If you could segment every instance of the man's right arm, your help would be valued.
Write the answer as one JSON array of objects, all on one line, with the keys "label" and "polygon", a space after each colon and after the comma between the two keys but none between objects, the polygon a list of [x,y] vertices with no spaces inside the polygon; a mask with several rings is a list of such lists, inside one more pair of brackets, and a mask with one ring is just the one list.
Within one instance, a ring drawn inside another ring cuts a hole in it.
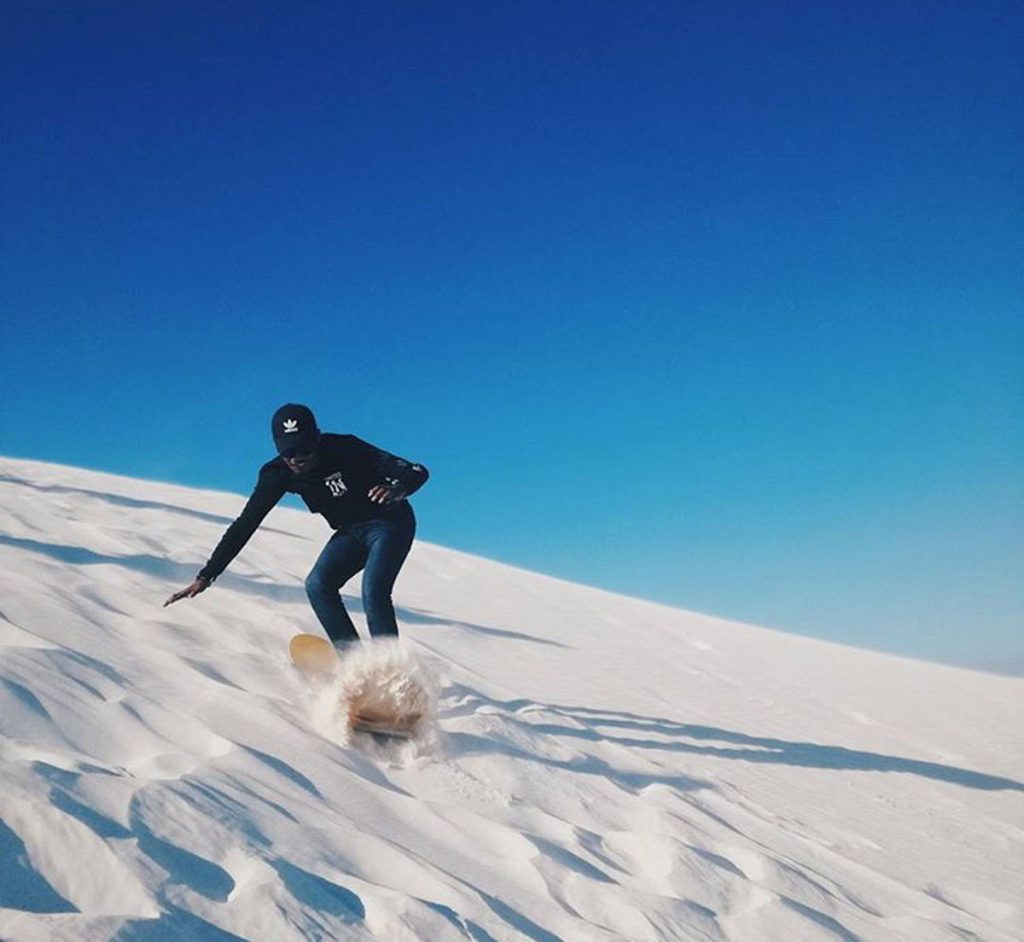
[{"label": "man's right arm", "polygon": [[258,481],[250,497],[238,518],[229,526],[208,561],[197,577],[211,584],[227,567],[248,541],[267,514],[280,500],[285,491],[282,469],[268,463],[261,470]]}]

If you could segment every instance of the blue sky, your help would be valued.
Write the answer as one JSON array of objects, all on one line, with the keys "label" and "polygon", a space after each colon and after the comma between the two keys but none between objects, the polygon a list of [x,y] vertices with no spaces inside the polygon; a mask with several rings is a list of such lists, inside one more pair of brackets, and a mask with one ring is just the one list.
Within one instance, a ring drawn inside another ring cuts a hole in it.
[{"label": "blue sky", "polygon": [[1016,3],[646,3],[62,4],[6,3],[0,41],[4,320],[1,453],[246,493],[271,450],[268,417],[281,401],[309,402],[327,430],[351,432],[431,467],[433,480],[415,500],[424,539],[579,581],[710,613],[917,656],[1024,670],[1024,379],[1021,170],[1024,14]]}]

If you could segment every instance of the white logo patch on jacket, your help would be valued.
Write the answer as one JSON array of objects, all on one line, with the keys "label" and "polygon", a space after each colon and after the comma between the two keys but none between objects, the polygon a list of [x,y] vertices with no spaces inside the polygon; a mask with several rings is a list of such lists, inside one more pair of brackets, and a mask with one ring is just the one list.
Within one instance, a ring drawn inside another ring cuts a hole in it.
[{"label": "white logo patch on jacket", "polygon": [[332,496],[336,498],[344,495],[347,491],[347,485],[344,483],[341,472],[335,472],[324,479],[324,482],[331,492]]}]

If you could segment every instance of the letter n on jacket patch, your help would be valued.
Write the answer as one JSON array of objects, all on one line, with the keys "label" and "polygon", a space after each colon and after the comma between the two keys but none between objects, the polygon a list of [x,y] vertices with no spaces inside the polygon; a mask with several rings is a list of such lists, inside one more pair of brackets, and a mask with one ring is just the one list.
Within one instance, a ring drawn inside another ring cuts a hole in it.
[{"label": "letter n on jacket patch", "polygon": [[330,491],[333,497],[341,497],[346,493],[347,487],[342,478],[341,472],[334,472],[323,480]]}]

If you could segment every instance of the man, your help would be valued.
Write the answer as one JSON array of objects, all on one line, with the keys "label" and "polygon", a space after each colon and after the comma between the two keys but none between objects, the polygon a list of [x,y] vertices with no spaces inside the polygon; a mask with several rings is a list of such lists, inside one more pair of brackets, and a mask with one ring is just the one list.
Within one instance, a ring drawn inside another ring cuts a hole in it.
[{"label": "man", "polygon": [[399,633],[390,593],[412,544],[415,532],[415,516],[406,498],[420,488],[428,477],[427,469],[378,449],[354,436],[321,433],[311,410],[304,405],[285,404],[272,417],[272,433],[279,455],[261,467],[257,484],[240,516],[229,526],[206,565],[188,587],[172,595],[164,605],[205,592],[241,550],[267,514],[286,492],[299,494],[311,512],[322,514],[335,530],[305,581],[308,598],[331,642],[339,644],[360,640],[340,597],[340,588],[363,568],[362,595],[370,636],[395,636]]}]

